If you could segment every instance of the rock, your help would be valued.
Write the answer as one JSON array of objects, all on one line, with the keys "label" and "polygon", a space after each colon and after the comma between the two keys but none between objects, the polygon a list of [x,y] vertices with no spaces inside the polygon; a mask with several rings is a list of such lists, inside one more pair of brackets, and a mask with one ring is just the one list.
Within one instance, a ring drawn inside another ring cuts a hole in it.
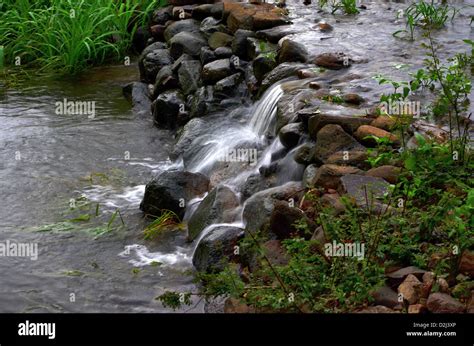
[{"label": "rock", "polygon": [[388,307],[392,309],[401,305],[401,303],[399,302],[397,293],[388,286],[386,285],[385,285],[372,292],[371,295],[374,299],[374,302],[378,305],[382,305]]},{"label": "rock", "polygon": [[336,189],[338,188],[341,181],[341,177],[348,175],[355,174],[360,174],[362,171],[355,167],[347,166],[341,166],[330,164],[325,164],[319,167],[313,181],[309,181],[309,186],[314,187],[320,187]]},{"label": "rock", "polygon": [[192,118],[197,117],[201,117],[205,115],[210,111],[214,97],[214,87],[210,86],[204,86],[198,89],[194,95],[190,107],[190,114]]},{"label": "rock", "polygon": [[151,115],[151,102],[148,88],[147,84],[139,82],[132,82],[123,87],[123,93],[127,99],[129,99],[132,103],[134,113],[140,115]]},{"label": "rock", "polygon": [[207,127],[207,123],[203,120],[199,118],[193,118],[184,126],[179,136],[178,140],[174,146],[172,153],[170,154],[170,158],[174,160],[178,158],[181,155],[190,147],[192,142],[203,133]]},{"label": "rock", "polygon": [[172,19],[172,11],[173,7],[171,6],[167,6],[158,9],[153,12],[152,19],[152,23],[156,24],[163,25],[167,22]]},{"label": "rock", "polygon": [[440,292],[447,293],[449,293],[449,285],[445,278],[437,278],[436,282],[439,288]]},{"label": "rock", "polygon": [[278,134],[281,142],[286,148],[290,149],[298,145],[300,139],[304,134],[304,129],[302,123],[292,123],[288,124],[281,128]]},{"label": "rock", "polygon": [[261,11],[256,13],[253,18],[253,30],[256,31],[268,29],[277,26],[288,24],[288,20],[276,12]]},{"label": "rock", "polygon": [[280,64],[274,69],[269,73],[267,74],[261,84],[260,93],[262,93],[269,87],[275,83],[281,80],[292,76],[296,76],[299,70],[308,67],[308,65],[300,63],[289,62]]},{"label": "rock", "polygon": [[307,166],[311,163],[311,159],[312,157],[311,153],[314,149],[314,144],[312,143],[304,143],[296,150],[295,154],[294,159],[297,163]]},{"label": "rock", "polygon": [[474,251],[464,250],[461,256],[458,269],[460,273],[463,273],[469,276],[471,279],[474,278]]},{"label": "rock", "polygon": [[253,31],[249,30],[245,30],[239,29],[234,34],[234,35],[231,46],[232,50],[232,52],[240,58],[246,60],[249,58],[247,52],[247,38],[251,37],[255,37],[255,33]]},{"label": "rock", "polygon": [[361,125],[354,134],[354,137],[358,139],[359,141],[368,145],[375,145],[376,141],[370,136],[374,136],[378,138],[387,138],[393,142],[398,142],[398,137],[387,131],[368,125]]},{"label": "rock", "polygon": [[329,157],[336,152],[356,150],[359,151],[365,151],[365,148],[361,145],[351,136],[343,130],[341,126],[329,124],[319,130],[316,136],[316,145],[313,154],[313,160],[316,162],[326,162]]},{"label": "rock", "polygon": [[368,313],[372,314],[377,313],[395,313],[397,312],[387,307],[380,305],[377,306],[371,306],[359,311],[356,311],[356,313]]},{"label": "rock", "polygon": [[185,104],[184,97],[180,90],[168,90],[159,95],[152,105],[154,121],[157,126],[163,128],[167,128],[172,129],[176,127],[180,123],[179,118],[182,110]]},{"label": "rock", "polygon": [[303,179],[302,180],[304,187],[309,188],[310,188],[314,187],[314,183],[318,168],[316,165],[312,164],[305,168],[303,175]]},{"label": "rock", "polygon": [[200,58],[202,65],[205,65],[217,59],[215,52],[210,49],[210,48],[206,46],[201,48]]},{"label": "rock", "polygon": [[407,301],[409,305],[416,304],[421,297],[421,290],[422,284],[413,274],[409,274],[403,282],[398,288],[398,293],[402,295],[403,299]]},{"label": "rock", "polygon": [[223,93],[229,95],[233,94],[237,90],[238,86],[242,80],[242,76],[239,72],[229,76],[219,81],[215,84],[215,91]]},{"label": "rock", "polygon": [[438,126],[434,125],[422,120],[417,120],[410,125],[410,130],[413,132],[417,132],[427,139],[431,139],[436,141],[438,143],[443,143],[447,141],[449,137],[449,132],[438,127]]},{"label": "rock", "polygon": [[396,120],[392,117],[384,115],[380,115],[382,116],[379,116],[370,123],[371,126],[379,128],[388,131],[392,130],[396,123]]},{"label": "rock", "polygon": [[435,313],[464,313],[464,306],[458,301],[453,298],[447,294],[443,293],[432,293],[428,298],[427,303],[427,307],[430,312]]},{"label": "rock", "polygon": [[197,33],[187,32],[181,32],[173,36],[173,38],[169,41],[170,45],[170,55],[176,59],[180,57],[184,53],[194,57],[199,57],[201,52],[201,48],[207,45],[206,41],[201,35]]},{"label": "rock", "polygon": [[222,270],[227,262],[231,261],[234,257],[234,247],[238,245],[239,240],[244,236],[244,232],[241,228],[226,226],[218,226],[209,231],[200,241],[195,251],[193,258],[193,264],[198,271],[203,272],[217,272]]},{"label": "rock", "polygon": [[162,41],[164,40],[164,31],[166,27],[163,25],[158,24],[151,26],[149,30],[151,35],[155,40]]},{"label": "rock", "polygon": [[262,3],[257,5],[245,3],[234,3],[226,2],[224,5],[224,18],[227,14],[227,26],[233,33],[239,29],[254,30],[254,31],[267,29],[280,25],[288,24],[286,20],[281,11],[273,6],[275,5]]},{"label": "rock", "polygon": [[186,203],[194,198],[203,194],[208,190],[209,183],[209,179],[205,176],[199,173],[195,173],[179,171],[165,171],[146,185],[144,197],[140,205],[140,209],[149,215],[160,216],[163,210],[169,210],[175,212],[181,219],[184,215],[186,206],[182,204],[183,199]]},{"label": "rock", "polygon": [[318,226],[320,227],[317,227],[312,236],[310,240],[318,242],[320,246],[319,249],[322,250],[322,245],[328,242],[327,238],[325,235],[324,230],[322,226]]},{"label": "rock", "polygon": [[389,184],[381,178],[375,177],[369,177],[358,174],[351,175],[348,175],[341,178],[341,193],[345,193],[356,202],[357,205],[367,208],[373,207],[373,206],[378,199],[383,199],[388,192]]},{"label": "rock", "polygon": [[208,40],[208,45],[214,50],[220,47],[230,46],[233,40],[232,36],[222,32],[216,32],[212,33]]},{"label": "rock", "polygon": [[418,314],[426,312],[426,306],[425,306],[421,304],[412,304],[414,305],[409,305],[408,309],[408,313],[411,314]]},{"label": "rock", "polygon": [[[300,69],[297,74],[299,79],[315,78],[319,75],[317,70],[313,69]],[[321,88],[321,84],[317,82],[310,82],[308,86],[313,89],[317,89],[316,90]]]},{"label": "rock", "polygon": [[208,17],[213,17],[216,19],[221,19],[223,14],[223,10],[224,8],[223,3],[216,3],[214,4],[205,4],[197,6],[194,8],[192,14],[193,18],[197,19],[198,20],[202,20]]},{"label": "rock", "polygon": [[185,20],[181,20],[171,23],[173,24],[168,25],[166,29],[165,28],[164,37],[167,42],[168,42],[176,35],[181,32],[194,33],[199,34],[200,30],[200,22],[194,19],[183,19]]},{"label": "rock", "polygon": [[274,202],[277,200],[284,200],[289,202],[291,197],[296,205],[303,190],[300,182],[289,182],[283,185],[258,192],[251,196],[245,203],[243,213],[243,218],[246,223],[246,229],[252,232],[256,232],[264,225],[268,223],[274,207]]},{"label": "rock", "polygon": [[333,27],[329,24],[325,22],[322,21],[317,24],[318,29],[322,32],[329,32],[333,30]]},{"label": "rock", "polygon": [[283,26],[279,26],[272,28],[256,32],[256,37],[260,39],[263,39],[267,41],[275,44],[279,42],[283,37],[294,34],[298,32],[292,25],[281,25]]},{"label": "rock", "polygon": [[370,168],[370,164],[367,162],[368,156],[367,151],[355,150],[349,150],[347,151],[339,151],[334,153],[329,156],[325,162],[326,164],[346,165],[353,166],[363,170]]},{"label": "rock", "polygon": [[256,79],[260,82],[264,79],[264,76],[274,68],[277,64],[275,60],[274,56],[273,56],[269,54],[259,54],[253,61],[253,71]]},{"label": "rock", "polygon": [[230,47],[220,47],[216,48],[214,53],[215,53],[217,59],[220,59],[229,58],[233,55],[232,50]]},{"label": "rock", "polygon": [[250,38],[247,38],[247,52],[246,56],[251,60],[255,59],[257,56],[261,54],[277,56],[276,55],[277,46],[272,44],[252,37],[248,37]]},{"label": "rock", "polygon": [[340,196],[336,193],[327,193],[322,196],[320,201],[321,201],[322,206],[326,207],[330,207],[333,211],[334,215],[338,215],[344,212],[346,209],[345,205],[342,202]]},{"label": "rock", "polygon": [[200,28],[200,32],[204,34],[207,38],[211,35],[216,32],[222,32],[226,31],[225,25],[221,24],[220,25],[221,21],[216,19],[212,17],[206,17],[201,23]]},{"label": "rock", "polygon": [[[288,206],[288,202],[282,201],[275,201],[273,210],[270,217],[270,229],[272,233],[276,235],[278,239],[286,239],[296,235],[308,238],[310,237],[315,227],[314,223],[307,217],[304,212],[297,208]],[[297,228],[294,224],[305,221],[308,226],[308,231],[311,233],[304,234],[303,230]]]},{"label": "rock", "polygon": [[246,304],[239,301],[238,299],[234,298],[228,298],[225,302],[224,309],[224,313],[252,313],[256,310],[252,308]]},{"label": "rock", "polygon": [[359,105],[360,105],[365,102],[365,99],[359,95],[354,93],[347,93],[349,94],[344,94],[342,97],[344,101],[345,102],[350,104]]},{"label": "rock", "polygon": [[409,266],[389,273],[385,275],[390,281],[392,285],[396,285],[397,286],[404,281],[406,277],[411,274],[415,276],[419,279],[423,276],[423,274],[427,273],[427,271],[421,269],[414,266]]},{"label": "rock", "polygon": [[402,170],[398,167],[393,166],[389,165],[384,165],[374,168],[373,168],[366,172],[366,176],[377,177],[381,178],[392,184],[396,184],[398,180],[398,178]]},{"label": "rock", "polygon": [[161,68],[156,76],[156,80],[154,86],[153,98],[156,99],[160,93],[172,89],[178,89],[180,86],[179,81],[174,74],[171,66],[168,65]]},{"label": "rock", "polygon": [[468,313],[472,313],[470,314],[474,313],[474,293],[471,292],[471,298],[469,302],[468,301],[467,310],[466,312]]},{"label": "rock", "polygon": [[284,39],[278,52],[278,63],[280,64],[286,62],[306,62],[308,58],[308,53],[304,45],[289,39]]},{"label": "rock", "polygon": [[173,73],[177,73],[181,65],[184,61],[195,60],[193,57],[187,54],[183,54],[177,59],[176,59],[171,68],[172,68]]},{"label": "rock", "polygon": [[200,81],[201,73],[201,65],[200,61],[194,60],[187,61],[182,61],[180,69],[179,67],[178,73],[179,81],[182,87],[184,94],[187,95],[194,93],[201,85]]},{"label": "rock", "polygon": [[312,139],[316,139],[317,134],[321,128],[329,124],[335,124],[339,125],[347,132],[351,134],[357,130],[360,126],[369,124],[372,120],[369,118],[364,117],[356,116],[334,115],[330,114],[317,113],[309,118],[308,123],[309,133]]},{"label": "rock", "polygon": [[169,53],[168,49],[156,49],[142,56],[143,58],[139,60],[139,64],[140,76],[141,81],[147,83],[154,83],[157,74],[160,69],[165,66],[173,63],[173,60]]},{"label": "rock", "polygon": [[343,53],[324,53],[319,55],[315,57],[314,63],[319,66],[329,69],[337,70],[351,66],[352,60],[348,56]]},{"label": "rock", "polygon": [[231,189],[223,185],[219,185],[210,192],[204,199],[192,215],[188,222],[188,239],[193,240],[198,237],[201,232],[209,225],[219,223],[231,223],[234,219],[233,210],[239,206],[239,200]]},{"label": "rock", "polygon": [[163,49],[167,49],[167,47],[166,43],[160,42],[154,42],[145,48],[140,55],[140,60],[144,58],[147,54],[152,52],[155,50]]},{"label": "rock", "polygon": [[231,74],[231,68],[229,59],[221,59],[209,63],[204,66],[202,72],[202,79],[204,84],[213,84]]}]

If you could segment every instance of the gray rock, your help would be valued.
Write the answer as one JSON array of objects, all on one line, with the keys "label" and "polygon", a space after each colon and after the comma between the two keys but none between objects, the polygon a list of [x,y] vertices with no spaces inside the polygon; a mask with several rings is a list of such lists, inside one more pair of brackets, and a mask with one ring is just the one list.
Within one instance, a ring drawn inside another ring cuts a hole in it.
[{"label": "gray rock", "polygon": [[190,60],[188,61],[183,61],[178,71],[178,75],[180,84],[185,95],[188,95],[195,92],[201,85],[201,78],[200,80],[201,72],[201,65],[200,61],[194,60]]},{"label": "gray rock", "polygon": [[151,115],[151,102],[148,88],[147,84],[139,82],[133,82],[128,84],[123,88],[123,92],[126,98],[130,100],[132,103],[133,108],[133,112],[139,115],[145,116],[146,115]]},{"label": "gray rock", "polygon": [[230,46],[232,42],[233,38],[232,36],[222,32],[215,32],[210,35],[210,36],[208,40],[208,45],[214,50],[220,47]]},{"label": "gray rock", "polygon": [[[305,213],[298,208],[290,207],[288,201],[275,201],[273,210],[270,217],[270,229],[272,233],[276,235],[278,239],[286,239],[296,235],[309,239],[311,236],[316,225],[305,215]],[[296,227],[296,223],[305,221],[309,229],[307,235],[303,230]]]},{"label": "gray rock", "polygon": [[283,37],[297,33],[298,31],[294,26],[290,25],[282,25],[284,26],[279,26],[272,28],[264,30],[257,31],[256,33],[256,37],[260,39],[264,39],[272,43],[278,43]]},{"label": "gray rock", "polygon": [[358,205],[366,207],[371,207],[377,200],[381,200],[389,191],[389,184],[382,178],[366,176],[357,174],[352,174],[341,177],[341,192],[345,193],[355,200]]},{"label": "gray rock", "polygon": [[157,74],[160,69],[165,66],[173,63],[173,60],[168,50],[166,49],[157,49],[143,55],[143,59],[139,60],[140,80],[147,83],[154,83]]},{"label": "gray rock", "polygon": [[204,66],[202,72],[202,79],[204,84],[213,84],[231,74],[231,68],[229,59],[221,59],[209,63]]},{"label": "gray rock", "polygon": [[300,139],[304,134],[304,129],[302,123],[292,123],[286,125],[280,129],[279,134],[279,138],[281,142],[286,148],[290,149],[298,145]]},{"label": "gray rock", "polygon": [[184,19],[186,20],[181,20],[174,22],[167,27],[164,33],[165,40],[168,42],[176,35],[179,33],[183,32],[194,33],[199,33],[200,29],[200,22],[194,19]]},{"label": "gray rock", "polygon": [[216,48],[214,53],[215,53],[216,58],[219,59],[229,58],[233,55],[232,50],[230,47],[220,47]]},{"label": "gray rock", "polygon": [[258,192],[249,198],[244,205],[243,216],[244,220],[246,223],[246,231],[255,232],[261,229],[266,224],[268,225],[271,214],[274,208],[274,202],[277,200],[284,200],[289,202],[292,198],[296,206],[302,193],[303,189],[301,182],[289,182],[283,185]]},{"label": "gray rock", "polygon": [[275,57],[270,54],[260,54],[254,59],[252,64],[253,66],[253,71],[256,79],[260,82],[264,79],[264,76],[272,70],[274,69],[277,64],[275,60]]},{"label": "gray rock", "polygon": [[205,272],[217,272],[223,269],[226,263],[234,258],[234,248],[244,235],[243,229],[235,227],[221,226],[213,229],[207,234],[203,238],[199,243],[193,257],[193,264],[198,271]]},{"label": "gray rock", "polygon": [[449,295],[444,293],[432,293],[428,298],[427,303],[427,307],[430,312],[435,313],[442,313],[446,314],[453,313],[463,313],[465,309],[464,305]]},{"label": "gray rock", "polygon": [[179,123],[179,116],[185,104],[184,97],[180,90],[169,90],[160,94],[154,102],[152,106],[153,110],[153,115],[155,124],[159,127],[164,128],[168,128],[172,129],[176,127]]},{"label": "gray rock", "polygon": [[319,55],[315,57],[314,62],[317,65],[329,69],[338,70],[344,68],[348,68],[352,64],[353,60],[349,58],[346,54],[338,52],[339,53],[324,53]]},{"label": "gray rock", "polygon": [[284,63],[279,65],[273,70],[265,76],[260,89],[260,93],[262,93],[269,87],[275,83],[285,78],[292,76],[296,76],[299,70],[310,67],[312,66],[300,63]]},{"label": "gray rock", "polygon": [[192,241],[199,236],[202,231],[208,226],[218,223],[231,223],[235,217],[233,210],[239,206],[239,201],[237,197],[231,189],[223,185],[219,185],[208,194],[200,204],[191,217],[188,222],[188,239]]},{"label": "gray rock", "polygon": [[209,179],[205,176],[199,173],[195,173],[178,171],[165,171],[146,185],[144,197],[140,205],[140,209],[146,213],[153,216],[160,216],[164,210],[169,210],[174,212],[181,218],[184,216],[186,205],[183,206],[182,201],[188,202],[192,199],[205,193],[209,187]]},{"label": "gray rock", "polygon": [[210,48],[206,46],[206,47],[201,47],[200,58],[202,65],[205,65],[217,59],[215,52],[210,49]]},{"label": "gray rock", "polygon": [[152,17],[152,21],[153,23],[163,25],[168,21],[172,19],[172,12],[173,6],[167,6],[162,8],[161,8],[154,11]]},{"label": "gray rock", "polygon": [[194,95],[191,102],[190,109],[190,114],[192,118],[197,117],[201,117],[205,115],[210,111],[212,102],[214,101],[214,87],[209,85],[210,86],[204,86],[198,89]]},{"label": "gray rock", "polygon": [[154,89],[153,98],[156,99],[160,93],[172,89],[176,89],[180,87],[179,82],[173,72],[172,67],[170,65],[162,67],[156,76],[156,80],[154,85]]},{"label": "gray rock", "polygon": [[241,58],[241,59],[248,60],[249,58],[247,54],[247,38],[251,37],[255,37],[255,33],[253,31],[240,29],[234,33],[234,37],[231,45],[233,53]]},{"label": "gray rock", "polygon": [[170,41],[170,55],[176,59],[180,57],[183,53],[188,54],[194,57],[199,57],[201,50],[201,48],[207,45],[207,43],[204,37],[197,33],[187,32],[181,32],[173,36],[173,37]]},{"label": "gray rock", "polygon": [[314,183],[316,179],[316,176],[318,168],[316,165],[312,164],[305,168],[303,175],[303,180],[302,180],[304,187],[309,188],[310,188],[314,187]]},{"label": "gray rock", "polygon": [[242,80],[242,76],[239,72],[229,76],[219,81],[215,84],[215,91],[229,95],[234,94],[235,92],[238,88],[238,86]]},{"label": "gray rock", "polygon": [[371,294],[374,299],[374,302],[378,305],[382,305],[392,309],[401,304],[398,300],[398,296],[396,292],[386,285],[384,285],[376,290],[372,293]]},{"label": "gray rock", "polygon": [[200,31],[202,33],[207,37],[211,35],[216,32],[223,32],[227,29],[226,28],[223,24],[219,24],[222,22],[212,17],[207,17],[209,18],[206,18],[201,22]]},{"label": "gray rock", "polygon": [[174,160],[184,153],[191,145],[194,140],[202,134],[207,127],[207,125],[205,121],[199,118],[193,118],[184,126],[180,133],[177,141],[170,156],[170,158]]},{"label": "gray rock", "polygon": [[304,143],[298,148],[297,149],[295,153],[294,160],[298,163],[306,166],[310,164],[311,162],[312,156],[311,154],[314,149],[314,144],[312,143]]},{"label": "gray rock", "polygon": [[176,59],[172,66],[172,69],[173,73],[177,73],[181,65],[184,61],[195,60],[193,57],[187,54],[183,54],[177,59]]}]

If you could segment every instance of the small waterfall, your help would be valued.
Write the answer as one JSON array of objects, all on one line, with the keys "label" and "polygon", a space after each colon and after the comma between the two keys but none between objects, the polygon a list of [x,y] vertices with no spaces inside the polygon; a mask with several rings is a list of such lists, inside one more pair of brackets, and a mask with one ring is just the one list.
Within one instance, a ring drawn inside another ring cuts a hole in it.
[{"label": "small waterfall", "polygon": [[249,125],[253,132],[260,138],[266,134],[269,130],[277,111],[277,105],[279,100],[283,94],[283,90],[280,83],[277,83],[267,90],[260,101],[256,103],[252,118]]}]

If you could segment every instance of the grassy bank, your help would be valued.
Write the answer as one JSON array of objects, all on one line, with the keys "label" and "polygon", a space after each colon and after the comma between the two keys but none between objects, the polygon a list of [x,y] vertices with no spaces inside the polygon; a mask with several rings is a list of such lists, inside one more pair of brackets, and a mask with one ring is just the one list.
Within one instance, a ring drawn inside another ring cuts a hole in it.
[{"label": "grassy bank", "polygon": [[147,20],[149,14],[158,7],[164,4],[163,0],[118,1],[102,0],[93,1],[51,0],[34,1],[20,0],[7,0],[0,3],[0,12],[2,16],[0,23],[0,46],[4,45],[5,62],[6,66],[21,66],[38,67],[45,70],[67,73],[76,73],[92,65],[98,65],[106,62],[122,60],[131,46],[133,36],[138,26]]}]

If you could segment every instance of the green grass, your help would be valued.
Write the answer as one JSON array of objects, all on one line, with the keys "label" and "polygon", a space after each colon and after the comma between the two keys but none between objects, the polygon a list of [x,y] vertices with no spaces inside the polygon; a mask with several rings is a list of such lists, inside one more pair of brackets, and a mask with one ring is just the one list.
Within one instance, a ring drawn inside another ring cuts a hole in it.
[{"label": "green grass", "polygon": [[76,73],[92,65],[97,65],[111,61],[120,61],[130,48],[133,36],[138,26],[145,22],[152,10],[165,3],[161,0],[120,1],[102,0],[91,1],[55,0],[30,1],[26,0],[7,0],[0,2],[0,12],[2,16],[0,23],[0,45],[4,45],[5,64],[11,66],[32,66],[51,71],[66,73]]}]

